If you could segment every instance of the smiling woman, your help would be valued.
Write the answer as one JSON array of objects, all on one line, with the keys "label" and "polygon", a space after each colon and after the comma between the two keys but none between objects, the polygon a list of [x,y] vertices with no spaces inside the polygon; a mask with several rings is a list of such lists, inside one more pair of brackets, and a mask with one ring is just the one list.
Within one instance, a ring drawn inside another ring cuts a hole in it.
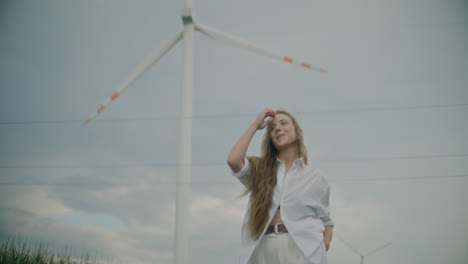
[{"label": "smiling woman", "polygon": [[106,214],[102,214],[79,212],[76,211],[74,212],[57,215],[53,218],[66,224],[82,227],[87,227],[91,226],[95,227],[99,227],[108,229],[112,229],[121,226],[122,222],[115,217]]},{"label": "smiling woman", "polygon": [[[316,167],[308,165],[302,130],[295,118],[289,112],[282,110],[274,111],[270,109],[265,109],[252,124],[237,142],[228,157],[227,162],[233,173],[246,187],[245,193],[250,195],[249,204],[244,220],[242,233],[243,247],[240,263],[253,264],[327,264],[326,252],[330,245],[334,223],[330,217],[329,207],[330,187],[323,173]],[[246,157],[246,152],[252,138],[257,131],[267,128],[262,144],[262,153],[260,157]]]}]

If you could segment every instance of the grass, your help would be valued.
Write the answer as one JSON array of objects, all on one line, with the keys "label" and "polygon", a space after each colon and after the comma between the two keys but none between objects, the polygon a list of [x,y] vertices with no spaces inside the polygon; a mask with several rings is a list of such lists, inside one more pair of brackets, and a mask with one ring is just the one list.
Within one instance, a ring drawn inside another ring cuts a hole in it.
[{"label": "grass", "polygon": [[49,250],[43,247],[42,243],[34,249],[29,249],[26,242],[18,242],[14,240],[8,240],[0,245],[0,263],[3,264],[85,264],[108,263],[112,263],[109,261],[99,261],[90,259],[89,254],[85,254],[85,256],[80,258],[75,258],[71,256],[71,250],[64,250],[64,252],[60,254],[56,254]]}]

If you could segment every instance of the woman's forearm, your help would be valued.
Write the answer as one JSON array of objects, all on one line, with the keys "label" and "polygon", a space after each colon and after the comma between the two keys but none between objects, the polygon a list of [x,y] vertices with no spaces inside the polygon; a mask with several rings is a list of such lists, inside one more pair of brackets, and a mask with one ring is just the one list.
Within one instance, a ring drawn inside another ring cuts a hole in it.
[{"label": "woman's forearm", "polygon": [[242,169],[242,168],[244,164],[244,159],[246,155],[248,147],[254,135],[257,130],[257,125],[253,124],[248,127],[248,128],[235,144],[230,153],[227,159],[227,162],[231,169],[235,172],[237,172]]},{"label": "woman's forearm", "polygon": [[[266,108],[260,113],[256,119],[248,128],[234,146],[229,155],[227,159],[228,164],[234,172],[240,171],[244,165],[244,160],[249,144],[255,133],[258,130],[264,129],[268,124],[272,122],[275,115],[274,111],[270,108]],[[268,116],[273,117],[265,120]]]}]

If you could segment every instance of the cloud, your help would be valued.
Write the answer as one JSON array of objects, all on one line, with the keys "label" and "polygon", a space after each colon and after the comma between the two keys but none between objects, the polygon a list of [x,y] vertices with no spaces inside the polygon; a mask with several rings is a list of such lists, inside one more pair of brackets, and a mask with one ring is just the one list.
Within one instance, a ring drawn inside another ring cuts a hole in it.
[{"label": "cloud", "polygon": [[[60,252],[65,248],[70,248],[76,257],[83,257],[81,254],[89,253],[91,256],[96,255],[97,257],[106,259],[113,258],[119,261],[133,261],[136,263],[145,263],[151,261],[163,260],[167,263],[167,253],[168,249],[163,248],[150,250],[142,250],[140,246],[135,241],[139,239],[133,232],[129,232],[128,228],[122,228],[111,231],[102,228],[92,227],[79,227],[63,224],[51,218],[43,217],[33,213],[22,210],[4,207],[0,207],[0,212],[2,216],[0,219],[0,235],[3,240],[9,237],[12,238],[19,236],[26,241],[32,246],[37,245],[41,242],[49,249],[54,252]],[[139,255],[139,259],[134,258]]]},{"label": "cloud", "polygon": [[[52,214],[63,211],[71,212],[75,210],[84,211],[119,212],[119,204],[122,199],[115,199],[123,195],[129,200],[125,202],[125,213],[130,214],[132,206],[136,208],[134,217],[123,219],[134,219],[134,221],[125,221],[123,225],[110,229],[93,226],[80,227],[62,223],[54,218],[42,216],[31,211],[1,206],[1,222],[0,237],[4,238],[22,234],[31,242],[43,241],[49,245],[52,250],[59,250],[65,246],[82,251],[89,251],[105,258],[111,257],[119,261],[132,261],[132,263],[146,263],[150,262],[163,263],[169,263],[172,257],[173,243],[173,232],[174,202],[170,201],[163,202],[146,209],[140,206],[143,198],[132,191],[119,191],[111,190],[101,194],[107,198],[94,200],[92,192],[81,192],[81,198],[77,198],[73,193],[66,197],[61,194],[51,196],[55,198],[66,198],[65,204],[72,205],[77,202],[80,204],[79,209],[61,206],[64,210],[52,210],[47,213]],[[229,200],[209,195],[201,195],[194,193],[192,197],[190,222],[191,230],[191,250],[194,258],[200,261],[207,258],[206,249],[225,251],[234,248],[228,255],[220,253],[215,259],[234,259],[238,252],[240,237],[239,233],[245,205],[244,201],[238,199],[234,200]],[[94,207],[89,211],[84,198],[96,201]],[[63,200],[56,200],[49,198],[50,204],[62,204]],[[148,219],[145,219],[145,210],[151,210]],[[168,208],[165,212],[162,208]],[[113,199],[114,203],[108,202]],[[130,199],[132,195],[137,196]]]}]

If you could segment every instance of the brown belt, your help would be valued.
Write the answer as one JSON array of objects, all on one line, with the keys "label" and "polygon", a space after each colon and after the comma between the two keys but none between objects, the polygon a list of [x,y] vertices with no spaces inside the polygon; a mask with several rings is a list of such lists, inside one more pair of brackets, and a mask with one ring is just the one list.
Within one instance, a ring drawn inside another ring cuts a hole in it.
[{"label": "brown belt", "polygon": [[265,234],[275,233],[276,234],[283,233],[287,233],[288,231],[285,225],[281,223],[279,224],[277,224],[268,226],[268,227]]}]

